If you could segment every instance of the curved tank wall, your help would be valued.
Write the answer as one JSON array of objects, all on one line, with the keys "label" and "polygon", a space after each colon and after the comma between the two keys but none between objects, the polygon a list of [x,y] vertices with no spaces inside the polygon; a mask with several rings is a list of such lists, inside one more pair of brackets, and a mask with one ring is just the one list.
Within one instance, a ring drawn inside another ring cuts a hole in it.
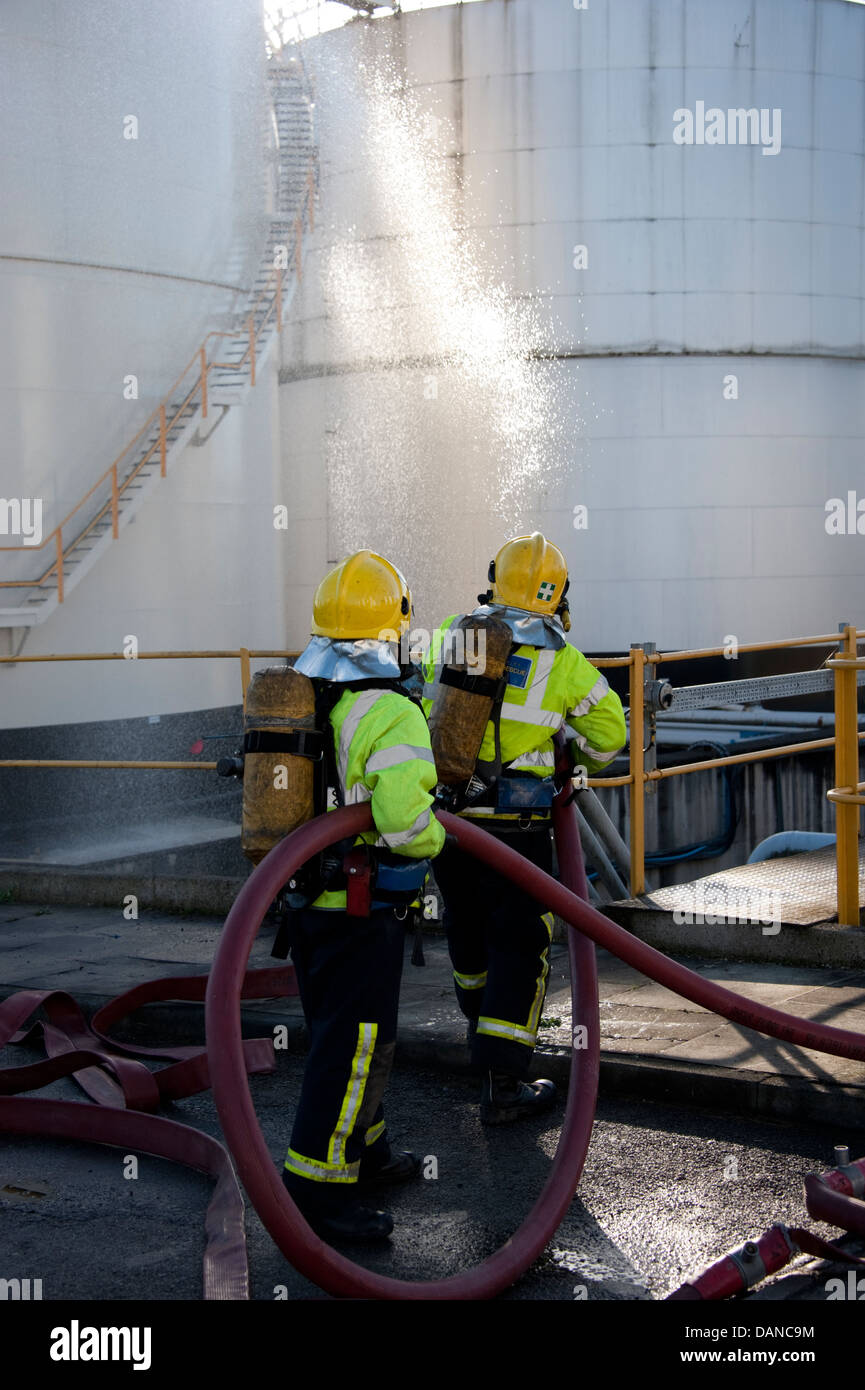
[{"label": "curved tank wall", "polygon": [[[135,434],[210,329],[228,326],[256,278],[267,228],[269,114],[266,107],[264,38],[259,0],[153,0],[144,7],[129,0],[7,0],[0,8],[0,180],[4,189],[0,214],[0,431],[3,437],[2,496],[43,498],[43,530],[47,534]],[[259,544],[261,496],[271,525],[275,461],[275,399],[268,377],[246,407],[206,422],[214,437],[200,449],[190,448],[112,547],[45,623],[30,630],[24,652],[119,650],[125,634],[137,634],[141,649],[270,644],[281,637],[280,557]],[[116,717],[231,703],[240,694],[237,671],[215,664],[141,663],[137,673],[96,667],[2,668],[4,725]],[[124,398],[125,377],[137,376],[138,399]],[[11,556],[0,556],[0,574],[10,578]]]},{"label": "curved tank wall", "polygon": [[624,0],[579,10],[561,0],[489,0],[348,26],[303,45],[316,81],[322,169],[321,220],[293,320],[284,334],[280,395],[284,476],[294,498],[288,638],[303,641],[312,591],[326,564],[354,545],[376,545],[401,562],[417,592],[420,625],[471,602],[485,582],[487,558],[512,530],[540,526],[562,546],[571,565],[575,640],[596,651],[651,638],[663,646],[704,645],[830,631],[844,618],[864,623],[865,536],[826,531],[829,499],[864,498],[863,135],[865,131],[865,10],[842,0],[749,0],[721,7],[712,0]]},{"label": "curved tank wall", "polygon": [[[0,227],[0,309],[5,327],[0,350],[0,420],[4,441],[3,494],[43,497],[47,527],[53,526],[134,434],[216,319],[234,308],[238,291],[250,287],[261,246],[263,71],[260,17],[254,0],[139,5],[98,0],[75,6],[61,0],[7,0],[0,10],[0,176],[4,190]],[[138,377],[138,400],[124,398],[124,377]]]}]

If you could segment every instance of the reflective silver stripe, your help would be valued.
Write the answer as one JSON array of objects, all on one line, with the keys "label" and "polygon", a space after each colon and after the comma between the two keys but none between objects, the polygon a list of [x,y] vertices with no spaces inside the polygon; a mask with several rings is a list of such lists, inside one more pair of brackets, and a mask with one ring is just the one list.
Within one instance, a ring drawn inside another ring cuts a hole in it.
[{"label": "reflective silver stripe", "polygon": [[425,683],[423,687],[422,698],[432,700],[434,697],[438,682],[434,681],[429,683]]},{"label": "reflective silver stripe", "polygon": [[338,773],[341,786],[345,794],[347,773],[351,744],[360,722],[386,692],[380,689],[361,692],[345,718],[340,730],[338,760]]},{"label": "reflective silver stripe", "polygon": [[478,1022],[478,1034],[507,1038],[534,1047],[536,1040],[536,1034],[523,1027],[500,1020],[481,1017]]},{"label": "reflective silver stripe", "polygon": [[369,1146],[373,1144],[384,1134],[386,1126],[385,1121],[383,1120],[367,1129],[365,1137],[365,1145]]},{"label": "reflective silver stripe", "polygon": [[[524,711],[533,710],[543,717],[550,712],[542,710],[542,703],[546,690],[547,683],[556,657],[556,652],[548,649],[538,650],[534,674],[524,702],[517,704],[508,700],[508,691],[505,692],[502,710],[502,718],[517,718],[511,711],[517,709]],[[553,712],[557,728],[562,720],[562,715],[558,712]],[[547,721],[543,718],[539,718],[534,722],[543,723]]]},{"label": "reflective silver stripe", "polygon": [[373,754],[367,762],[365,771],[367,774],[380,771],[414,759],[426,761],[434,765],[434,759],[431,749],[407,744],[399,744],[379,751]]},{"label": "reflective silver stripe", "polygon": [[501,717],[503,721],[523,722],[539,727],[551,728],[557,731],[563,723],[563,715],[558,711],[549,711],[533,706],[512,705],[505,702],[502,707]]},{"label": "reflective silver stripe", "polygon": [[526,768],[554,767],[555,755],[553,750],[536,750],[521,755],[507,766],[511,769],[518,770]]},{"label": "reflective silver stripe", "polygon": [[381,832],[381,837],[389,848],[394,848],[411,843],[424,830],[428,827],[431,817],[431,808],[427,807],[424,811],[420,813],[411,827],[404,831],[388,833]]},{"label": "reflective silver stripe", "polygon": [[352,1061],[349,1079],[343,1099],[336,1127],[330,1139],[328,1147],[328,1159],[330,1163],[345,1166],[345,1143],[354,1130],[363,1099],[378,1034],[378,1024],[370,1022],[360,1022],[358,1026],[358,1041]]},{"label": "reflective silver stripe", "polygon": [[605,764],[613,760],[622,750],[624,745],[613,750],[598,750],[590,746],[583,735],[575,734],[574,740],[585,754],[593,760],[599,763]]},{"label": "reflective silver stripe", "polygon": [[371,800],[372,793],[363,783],[359,781],[346,791],[344,797],[345,805],[351,805],[360,803]]},{"label": "reflective silver stripe", "polygon": [[487,972],[475,975],[469,975],[461,974],[454,969],[453,976],[455,981],[463,990],[469,990],[483,988],[487,980]]},{"label": "reflective silver stripe", "polygon": [[289,1148],[285,1165],[285,1169],[315,1181],[339,1183],[353,1183],[357,1181],[359,1169],[359,1161],[349,1164],[331,1165],[324,1162],[311,1160]]},{"label": "reflective silver stripe", "polygon": [[569,718],[583,716],[609,692],[609,685],[607,679],[601,674],[589,693],[569,712]]}]

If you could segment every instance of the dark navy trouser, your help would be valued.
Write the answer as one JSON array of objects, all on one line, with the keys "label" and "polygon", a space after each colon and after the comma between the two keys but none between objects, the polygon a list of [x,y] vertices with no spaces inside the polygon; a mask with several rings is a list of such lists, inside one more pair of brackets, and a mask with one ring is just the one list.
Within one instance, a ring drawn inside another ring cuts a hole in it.
[{"label": "dark navy trouser", "polygon": [[346,1195],[357,1180],[360,1160],[366,1156],[374,1166],[390,1157],[381,1101],[393,1059],[400,985],[405,945],[405,929],[390,907],[372,910],[369,918],[351,918],[345,912],[307,909],[294,915],[291,930],[291,951],[311,1044],[286,1161],[287,1187],[299,1196],[328,1198]]},{"label": "dark navy trouser", "polygon": [[[477,1069],[523,1077],[529,1070],[546,991],[553,914],[517,886],[476,859],[448,845],[434,861],[434,874],[445,903],[444,915],[457,999],[464,1015],[479,1025],[472,1046],[472,1060]],[[548,825],[536,830],[502,832],[483,827],[549,874],[552,870],[553,854]]]}]

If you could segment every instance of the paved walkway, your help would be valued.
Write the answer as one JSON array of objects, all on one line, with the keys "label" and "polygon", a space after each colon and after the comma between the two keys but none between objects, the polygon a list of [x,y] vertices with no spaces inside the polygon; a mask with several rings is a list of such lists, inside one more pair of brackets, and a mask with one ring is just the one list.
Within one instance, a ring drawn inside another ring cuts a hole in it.
[{"label": "paved walkway", "polygon": [[[599,952],[603,1092],[689,1101],[726,1110],[831,1123],[843,1140],[851,1129],[865,1130],[865,1064],[793,1047],[733,1025],[661,987],[606,952]],[[139,920],[125,921],[121,909],[0,903],[0,998],[23,988],[63,988],[89,1009],[145,980],[175,974],[204,973],[209,968],[223,919],[144,913]],[[685,961],[701,975],[753,999],[795,1014],[865,1034],[865,971],[700,959]],[[463,1021],[454,1000],[444,939],[433,935],[425,941],[426,967],[412,967],[407,947],[397,1056],[416,1065],[462,1071],[467,1065]],[[534,1073],[566,1081],[571,1029],[566,948],[555,945]],[[136,1016],[137,1026],[163,1038],[191,1040],[204,1028],[200,1005],[151,1005]],[[304,1028],[298,999],[244,1005],[248,1031],[265,1032],[286,1022],[293,1042],[300,1047]],[[272,933],[265,927],[256,946],[252,964],[274,964],[269,955]]]}]

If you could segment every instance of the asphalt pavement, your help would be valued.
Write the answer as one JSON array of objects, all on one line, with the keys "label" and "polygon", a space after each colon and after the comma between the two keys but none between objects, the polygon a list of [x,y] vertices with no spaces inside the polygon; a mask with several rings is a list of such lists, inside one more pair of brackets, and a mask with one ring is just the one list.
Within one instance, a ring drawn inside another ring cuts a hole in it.
[{"label": "asphalt pavement", "polygon": [[[855,1158],[865,1151],[865,1066],[760,1037],[675,996],[609,955],[599,951],[602,1045],[599,1114],[580,1191],[548,1251],[505,1298],[540,1299],[657,1300],[737,1243],[757,1236],[775,1221],[810,1224],[800,1200],[802,1176],[832,1166],[832,1144],[847,1141]],[[445,942],[434,935],[424,940],[425,966],[412,967],[407,943],[395,1072],[388,1099],[394,1141],[435,1159],[435,1177],[389,1196],[398,1223],[392,1243],[361,1261],[401,1277],[439,1277],[484,1258],[514,1230],[542,1185],[558,1140],[561,1112],[503,1130],[486,1130],[478,1123],[477,1080],[469,1073],[464,1022],[455,1004]],[[0,1205],[17,1268],[39,1271],[47,1298],[200,1298],[201,1213],[207,1200],[208,1180],[159,1160],[143,1159],[132,1182],[117,1151],[8,1138],[0,1150]],[[6,903],[0,909],[0,998],[26,988],[66,990],[89,1012],[127,989],[152,978],[207,972],[222,925],[221,919],[144,912],[129,920],[122,910]],[[709,979],[798,1015],[865,1032],[865,977],[849,970],[703,960],[684,962]],[[288,1048],[277,1052],[277,1071],[251,1081],[258,1115],[275,1155],[283,1145],[303,1066],[304,1028],[298,999],[253,1002],[243,1008],[247,1035],[286,1029]],[[572,1031],[566,949],[555,945],[534,1073],[565,1082]],[[288,1267],[249,1208],[246,1215],[255,1299],[325,1298]],[[204,1040],[200,1005],[148,1005],[117,1033],[147,1043]],[[827,1269],[802,1256],[787,1274],[755,1295],[768,1300],[826,1299]],[[212,1097],[208,1093],[167,1107],[174,1118],[220,1135]],[[263,928],[251,964],[269,965],[273,931]],[[39,1094],[81,1098],[72,1081],[64,1078]],[[0,1067],[31,1060],[19,1047],[0,1050]]]}]

